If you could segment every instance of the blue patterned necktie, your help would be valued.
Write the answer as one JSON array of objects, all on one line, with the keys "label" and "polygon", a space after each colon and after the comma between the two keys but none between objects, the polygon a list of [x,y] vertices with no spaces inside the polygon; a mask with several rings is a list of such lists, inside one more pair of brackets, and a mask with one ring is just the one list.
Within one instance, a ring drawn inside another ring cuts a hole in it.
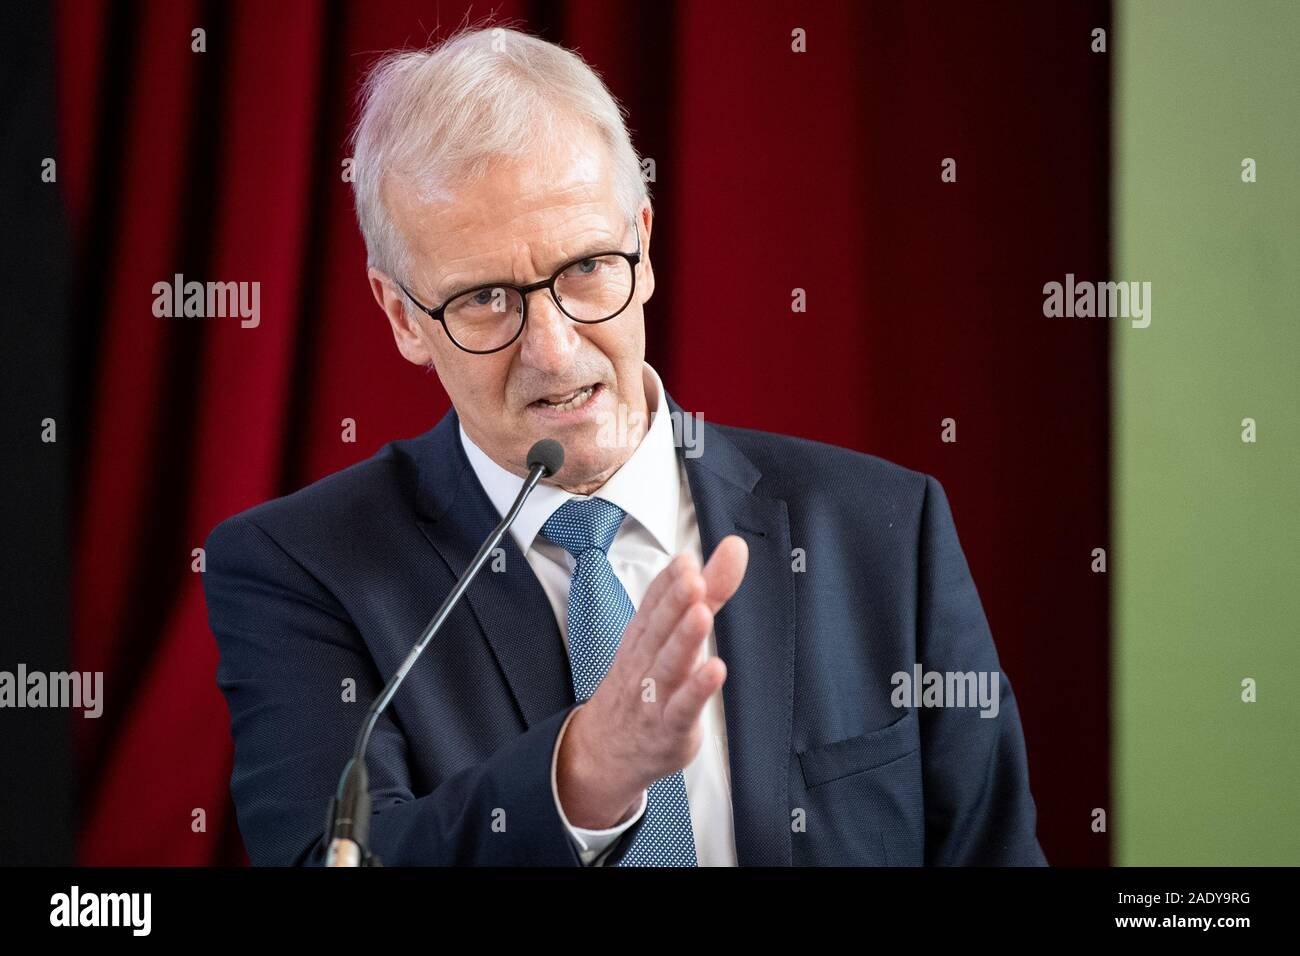
[{"label": "blue patterned necktie", "polygon": [[[626,514],[622,509],[606,500],[595,498],[571,499],[557,509],[543,525],[541,534],[570,553],[576,561],[570,584],[567,602],[568,649],[576,701],[583,702],[591,697],[611,666],[625,628],[634,613],[634,606],[611,566],[606,554]],[[644,818],[619,866],[697,866],[697,859],[683,772],[678,770],[651,783]]]}]

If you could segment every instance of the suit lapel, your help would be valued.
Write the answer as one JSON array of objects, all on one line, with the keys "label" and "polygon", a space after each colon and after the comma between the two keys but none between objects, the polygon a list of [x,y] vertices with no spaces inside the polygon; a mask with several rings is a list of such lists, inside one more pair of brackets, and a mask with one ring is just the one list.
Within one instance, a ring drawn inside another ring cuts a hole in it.
[{"label": "suit lapel", "polygon": [[[490,559],[463,596],[490,646],[527,728],[574,703],[569,666],[552,607],[541,585],[511,535],[507,534],[499,545],[504,551],[504,571],[493,571]],[[475,476],[459,440],[458,421],[452,409],[432,431],[419,440],[417,507],[420,528],[456,579],[462,574],[501,518]]]},{"label": "suit lapel", "polygon": [[[697,457],[685,457],[685,442],[678,442],[678,454],[685,464],[705,560],[727,534],[738,534],[749,545],[749,563],[740,588],[714,619],[718,654],[728,666],[723,692],[736,849],[740,865],[788,866],[792,863],[788,787],[792,731],[794,600],[789,524],[785,501],[752,492],[762,474],[718,428],[704,423]],[[668,406],[681,423],[687,414],[667,395]]]}]

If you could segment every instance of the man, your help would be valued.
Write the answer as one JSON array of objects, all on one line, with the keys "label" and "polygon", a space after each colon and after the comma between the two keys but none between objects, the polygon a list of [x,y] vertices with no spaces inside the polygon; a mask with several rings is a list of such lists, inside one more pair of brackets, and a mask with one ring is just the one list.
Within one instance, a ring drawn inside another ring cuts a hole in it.
[{"label": "man", "polygon": [[[684,442],[693,425],[644,360],[644,305],[654,292],[651,203],[618,108],[601,82],[575,54],[518,32],[467,30],[435,50],[387,57],[369,76],[355,143],[357,211],[368,249],[370,285],[405,359],[435,369],[454,407],[435,428],[309,487],[225,521],[209,536],[206,592],[236,749],[232,788],[242,832],[254,864],[320,863],[326,808],[364,712],[520,489],[530,446],[548,436],[565,447],[562,470],[535,489],[491,566],[476,579],[379,721],[369,747],[373,851],[387,864],[663,865],[1042,864],[1020,725],[939,483],[867,455],[808,441],[709,424]],[[922,707],[896,690],[915,668],[992,680],[993,707]]]}]

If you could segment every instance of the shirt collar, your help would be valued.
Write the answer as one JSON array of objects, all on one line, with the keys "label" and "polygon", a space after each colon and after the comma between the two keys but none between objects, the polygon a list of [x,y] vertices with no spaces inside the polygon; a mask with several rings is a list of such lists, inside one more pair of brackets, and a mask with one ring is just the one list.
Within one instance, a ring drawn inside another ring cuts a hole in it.
[{"label": "shirt collar", "polygon": [[[680,477],[672,427],[661,381],[657,373],[648,363],[643,363],[643,378],[648,409],[652,409],[650,426],[632,455],[591,497],[599,497],[616,505],[647,529],[664,553],[675,554],[680,497]],[[522,486],[523,479],[501,467],[475,444],[460,424],[459,433],[463,448],[478,479],[499,514],[505,515]],[[510,532],[522,553],[527,554],[546,520],[567,500],[578,496],[555,486],[538,483],[511,527]]]}]

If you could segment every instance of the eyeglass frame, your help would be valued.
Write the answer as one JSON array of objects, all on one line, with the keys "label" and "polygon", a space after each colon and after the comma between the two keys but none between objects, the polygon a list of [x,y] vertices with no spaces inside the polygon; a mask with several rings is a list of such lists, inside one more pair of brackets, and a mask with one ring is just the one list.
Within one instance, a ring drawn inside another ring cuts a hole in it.
[{"label": "eyeglass frame", "polygon": [[[399,280],[393,279],[411,302],[429,317],[440,323],[449,340],[458,348],[472,354],[491,354],[509,347],[517,341],[525,328],[528,316],[528,298],[531,293],[546,288],[554,304],[564,316],[575,322],[587,325],[599,324],[611,320],[624,312],[635,296],[637,269],[642,257],[642,246],[639,228],[635,228],[635,220],[631,220],[637,239],[637,250],[631,253],[619,250],[586,254],[565,262],[547,279],[521,286],[501,282],[478,285],[451,295],[441,306],[431,308],[421,303]],[[555,293],[555,283],[566,270],[582,261],[618,255],[630,264],[632,279],[628,298],[616,312],[602,319],[592,320],[577,319],[566,310]],[[512,290],[518,293],[522,306],[522,315],[517,329],[511,339],[502,345],[488,350],[470,349],[460,343],[450,331],[444,316],[445,308],[455,300],[474,293],[495,289]]]}]

